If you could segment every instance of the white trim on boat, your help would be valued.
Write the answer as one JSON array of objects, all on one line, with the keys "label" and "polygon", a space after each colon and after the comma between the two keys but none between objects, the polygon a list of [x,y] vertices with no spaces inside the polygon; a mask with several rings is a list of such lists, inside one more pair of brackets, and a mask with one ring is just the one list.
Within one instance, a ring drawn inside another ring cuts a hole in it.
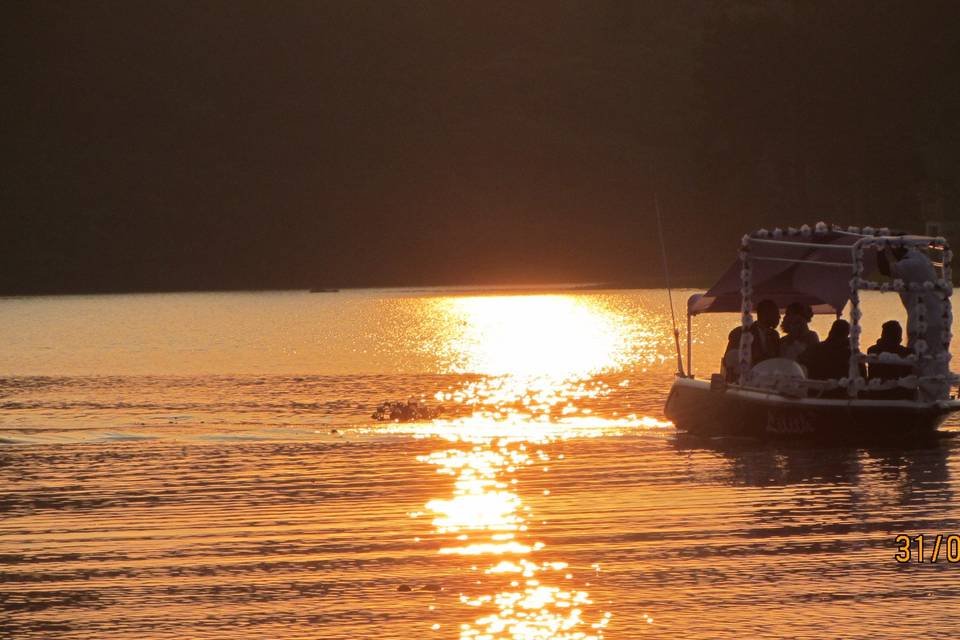
[{"label": "white trim on boat", "polygon": [[835,244],[798,242],[786,240],[779,240],[763,238],[758,238],[750,237],[748,241],[752,244],[760,244],[781,245],[793,247],[798,247],[816,249],[828,249],[843,250],[851,253],[852,245],[848,244],[839,245]]}]

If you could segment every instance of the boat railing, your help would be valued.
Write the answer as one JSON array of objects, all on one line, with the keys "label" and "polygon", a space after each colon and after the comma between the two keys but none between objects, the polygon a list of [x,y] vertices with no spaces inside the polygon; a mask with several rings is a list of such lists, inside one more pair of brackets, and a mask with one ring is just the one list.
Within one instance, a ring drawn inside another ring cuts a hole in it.
[{"label": "boat railing", "polygon": [[922,354],[911,353],[906,356],[901,356],[891,353],[868,354],[860,352],[851,356],[857,359],[858,363],[865,364],[886,364],[910,366],[915,366],[922,361],[927,361],[939,359],[947,359],[942,355],[934,355],[926,353]]},{"label": "boat railing", "polygon": [[[850,347],[849,374],[846,378],[824,381],[827,385],[821,392],[843,388],[851,398],[856,398],[861,391],[879,391],[898,388],[917,388],[925,382],[945,382],[952,386],[958,379],[952,374],[917,376],[918,363],[939,359],[949,362],[949,347],[951,339],[952,313],[950,298],[953,289],[951,268],[952,251],[943,237],[888,235],[890,231],[852,228],[845,232],[836,227],[830,231],[860,238],[852,244],[830,244],[805,241],[826,231],[827,227],[821,223],[813,230],[808,227],[786,230],[790,240],[781,239],[784,235],[762,231],[743,236],[740,251],[742,328],[739,349],[739,388],[769,388],[765,383],[758,387],[751,368],[751,344],[753,339],[749,328],[753,321],[752,262],[759,261],[812,264],[820,266],[850,269]],[[860,352],[861,317],[860,296],[861,290],[898,293],[903,296],[916,292],[918,301],[907,312],[912,316],[910,342],[914,351],[907,358],[894,360],[887,355],[876,357]],[[884,250],[913,247],[942,250],[942,259],[938,262],[930,261],[942,271],[940,277],[926,282],[907,282],[897,279],[881,283],[866,278],[864,261],[867,249]],[[941,301],[943,351],[936,349],[937,355],[930,354],[926,341],[926,305],[923,294],[936,293]],[[797,257],[759,256],[750,250],[751,245],[777,245],[815,249],[819,251],[838,251],[838,261]],[[865,379],[862,370],[863,363],[908,364],[912,367],[910,374],[891,380]],[[805,379],[802,385],[809,391],[825,386]],[[798,381],[794,380],[782,383],[796,392]],[[843,253],[851,259],[847,262]]]},{"label": "boat railing", "polygon": [[952,386],[960,382],[960,376],[952,374],[932,376],[920,376],[912,374],[896,378],[884,379],[875,378],[867,379],[860,377],[854,379],[846,378],[824,380],[803,378],[781,374],[765,374],[753,377],[748,385],[736,384],[730,388],[763,393],[774,393],[792,398],[819,398],[830,392],[843,391],[846,399],[854,399],[858,396],[850,396],[849,391],[852,386],[859,392],[865,392],[875,396],[870,399],[881,399],[877,394],[899,390],[915,392],[925,384],[933,382],[946,382]]},{"label": "boat railing", "polygon": [[[916,294],[914,305],[906,310],[913,321],[907,323],[913,350],[908,359],[913,358],[914,371],[894,382],[917,380],[918,387],[924,383],[946,383],[948,391],[955,382],[955,377],[949,371],[951,331],[953,317],[950,299],[953,290],[951,265],[953,256],[949,245],[943,237],[875,235],[863,237],[852,245],[853,271],[850,283],[850,357],[847,389],[850,396],[856,398],[861,390],[876,388],[871,386],[876,380],[865,381],[861,375],[862,363],[873,361],[860,351],[861,319],[860,290],[869,290],[883,293],[894,292],[901,294],[906,306],[908,294]],[[864,259],[868,248],[879,250],[917,248],[935,249],[942,251],[942,258],[939,264],[941,277],[921,282],[907,282],[897,278],[884,282],[878,282],[866,279]],[[940,303],[941,327],[940,338],[942,350],[937,348],[935,353],[930,353],[930,347],[927,343],[927,303],[926,298],[928,294],[935,295]],[[943,361],[947,367],[945,375],[916,376],[916,366],[922,362],[929,362],[935,360]],[[887,353],[887,357],[872,362],[892,362]]]}]

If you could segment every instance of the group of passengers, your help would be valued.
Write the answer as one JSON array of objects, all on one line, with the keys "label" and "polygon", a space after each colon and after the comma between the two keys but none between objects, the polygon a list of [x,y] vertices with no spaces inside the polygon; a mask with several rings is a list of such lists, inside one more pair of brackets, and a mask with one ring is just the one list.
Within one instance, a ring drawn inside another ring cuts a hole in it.
[{"label": "group of passengers", "polygon": [[[817,333],[808,327],[814,313],[809,305],[795,302],[788,305],[781,321],[779,307],[771,300],[763,300],[757,306],[757,320],[748,329],[753,338],[751,342],[751,366],[773,358],[783,358],[797,362],[804,367],[808,378],[822,380],[846,378],[849,374],[850,358],[850,324],[841,318],[834,321],[825,340],[821,341]],[[887,353],[902,357],[911,353],[902,343],[903,331],[899,322],[892,320],[883,324],[880,339],[866,351],[872,355]],[[743,327],[737,327],[730,332],[723,363],[727,381],[736,381],[739,377],[739,351]],[[860,372],[861,376],[885,380],[896,379],[912,373],[910,365],[877,362],[870,365],[869,375],[861,364]],[[783,336],[777,330],[778,326],[783,330]]]},{"label": "group of passengers", "polygon": [[[873,390],[871,394],[886,398],[917,398],[924,401],[946,399],[950,391],[949,353],[950,311],[942,285],[938,286],[936,270],[932,261],[918,246],[894,246],[887,244],[877,255],[878,272],[899,283],[899,295],[908,317],[909,345],[902,345],[904,330],[897,321],[883,323],[881,337],[867,351],[868,355],[890,354],[902,358],[916,351],[919,357],[916,364],[897,362],[898,358],[878,358],[870,364],[868,377],[864,366],[860,365],[860,376],[878,380],[895,380],[913,374],[917,375],[916,393],[908,388]],[[793,303],[788,306],[781,325],[779,308],[773,300],[764,300],[757,305],[757,321],[751,324],[751,365],[774,358],[784,358],[805,366],[807,378],[822,380],[848,378],[851,352],[849,344],[850,324],[840,318],[834,322],[826,339],[822,343],[808,325],[813,315],[809,305]],[[731,332],[723,363],[726,379],[731,382],[739,378],[739,352],[742,330],[738,328]],[[782,326],[784,336],[778,333],[777,326]]]}]

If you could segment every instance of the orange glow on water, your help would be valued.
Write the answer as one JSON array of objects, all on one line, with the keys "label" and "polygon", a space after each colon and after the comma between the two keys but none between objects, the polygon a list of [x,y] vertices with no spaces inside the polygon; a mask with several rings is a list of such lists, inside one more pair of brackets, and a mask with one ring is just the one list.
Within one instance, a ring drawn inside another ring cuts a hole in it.
[{"label": "orange glow on water", "polygon": [[[629,362],[660,360],[658,335],[656,329],[603,304],[597,297],[562,295],[536,295],[532,296],[483,296],[436,299],[433,310],[442,318],[443,341],[432,346],[449,372],[460,374],[483,374],[485,378],[436,392],[437,402],[461,404],[472,411],[470,418],[440,425],[460,431],[481,432],[499,431],[546,420],[566,430],[615,426],[607,421],[589,419],[591,410],[577,404],[602,397],[610,392],[609,384],[596,378],[600,374],[621,369]],[[633,423],[637,416],[628,416]]]},{"label": "orange glow on water", "polygon": [[[589,298],[551,295],[449,298],[438,301],[438,310],[446,319],[446,340],[439,348],[454,373],[480,373],[487,377],[437,392],[436,401],[464,406],[467,415],[401,428],[423,437],[437,437],[462,446],[435,451],[418,459],[437,468],[437,472],[454,478],[452,495],[427,501],[440,555],[487,560],[488,565],[471,567],[479,574],[475,589],[460,595],[460,603],[477,613],[460,627],[460,640],[600,640],[612,614],[596,610],[584,583],[576,577],[579,569],[559,560],[541,557],[550,552],[531,529],[531,507],[524,502],[523,477],[535,470],[548,473],[551,456],[546,447],[561,440],[670,425],[652,418],[630,415],[615,419],[594,417],[582,404],[611,393],[610,387],[594,376],[620,367],[639,352],[656,359],[656,342],[648,331]],[[541,498],[550,495],[550,489],[542,489]]]},{"label": "orange glow on water", "polygon": [[[949,437],[928,448],[803,448],[684,442],[659,415],[673,373],[673,347],[663,291],[457,298],[418,290],[313,295],[301,292],[2,299],[0,475],[5,490],[0,542],[5,637],[92,640],[140,638],[413,638],[425,640],[583,640],[679,637],[832,637],[853,628],[863,637],[921,638],[920,617],[953,629],[954,584],[928,563],[910,570],[912,616],[903,616],[903,571],[894,569],[890,536],[923,515],[921,533],[949,532],[956,522],[960,444]],[[696,320],[698,376],[715,368],[735,318],[720,315]],[[409,395],[443,407],[442,420],[371,424],[371,408]],[[865,336],[879,334],[881,320],[904,317],[900,298],[875,295]]]},{"label": "orange glow on water", "polygon": [[468,372],[528,379],[542,377],[554,379],[577,379],[612,368],[626,361],[631,346],[628,340],[629,324],[616,314],[588,298],[560,295],[512,296],[446,298],[439,301],[439,309],[453,320],[446,347],[451,357],[451,370],[458,373]]},{"label": "orange glow on water", "polygon": [[481,612],[460,626],[460,640],[600,640],[611,616],[610,612],[594,615],[595,621],[587,622],[585,610],[593,604],[587,591],[577,586],[566,562],[534,559],[544,552],[545,545],[531,537],[528,523],[530,510],[516,489],[518,474],[539,464],[546,473],[551,456],[545,451],[528,445],[549,443],[553,437],[486,439],[482,437],[465,439],[477,443],[467,449],[446,449],[421,456],[418,460],[437,466],[437,473],[455,477],[452,498],[430,500],[424,507],[433,514],[432,524],[442,543],[437,553],[444,555],[486,558],[491,563],[482,570],[476,593],[460,593],[460,604]]}]

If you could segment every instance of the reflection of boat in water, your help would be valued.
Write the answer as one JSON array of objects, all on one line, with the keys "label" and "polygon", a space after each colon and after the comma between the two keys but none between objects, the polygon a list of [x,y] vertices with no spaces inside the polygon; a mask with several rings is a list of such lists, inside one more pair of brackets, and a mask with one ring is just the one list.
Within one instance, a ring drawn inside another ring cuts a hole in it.
[{"label": "reflection of boat in water", "polygon": [[[888,230],[827,228],[822,222],[813,229],[761,231],[743,237],[740,258],[708,292],[692,296],[688,302],[687,357],[689,370],[692,317],[701,313],[742,312],[742,328],[739,353],[739,377],[732,380],[716,374],[707,382],[679,372],[666,402],[665,413],[680,430],[696,434],[853,440],[932,435],[950,413],[960,410],[960,401],[949,394],[958,377],[949,372],[951,269],[951,252],[943,238],[889,235]],[[850,335],[849,375],[838,379],[809,380],[801,367],[777,358],[751,365],[752,315],[758,300],[772,300],[781,309],[794,302],[810,305],[814,312],[840,315],[849,302]],[[866,355],[859,350],[860,318],[859,292],[863,290],[894,291],[909,305],[912,352],[908,356]],[[889,250],[940,252],[939,275],[922,281],[898,279],[883,283],[870,280],[878,253]],[[877,363],[901,365],[907,373],[895,379],[867,379],[863,367]],[[945,327],[936,333],[936,348],[927,345],[927,326]],[[939,319],[925,316],[933,303],[941,313]]]},{"label": "reflection of boat in water", "polygon": [[[729,480],[732,484],[749,486],[828,485],[835,484],[864,485],[864,475],[869,476],[866,482],[876,489],[878,483],[870,481],[869,475],[891,481],[884,488],[898,487],[908,494],[897,497],[901,503],[950,490],[948,459],[951,449],[950,438],[941,438],[928,442],[905,442],[846,445],[836,443],[768,442],[736,437],[707,438],[681,433],[673,442],[678,452],[707,452],[717,455],[728,463]],[[926,483],[925,491],[916,492],[911,489]],[[941,497],[944,504],[948,504],[951,498]]]}]

